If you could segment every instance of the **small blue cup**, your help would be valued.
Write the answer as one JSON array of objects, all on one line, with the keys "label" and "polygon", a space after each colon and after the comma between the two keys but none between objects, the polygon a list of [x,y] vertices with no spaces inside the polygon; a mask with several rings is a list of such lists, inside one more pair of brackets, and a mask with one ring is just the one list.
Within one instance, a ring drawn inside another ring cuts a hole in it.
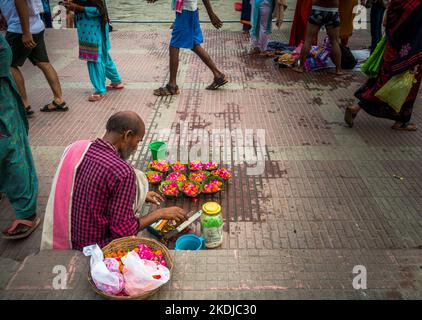
[{"label": "small blue cup", "polygon": [[181,235],[177,240],[176,239],[175,250],[200,250],[205,248],[205,239],[201,237],[192,234]]}]

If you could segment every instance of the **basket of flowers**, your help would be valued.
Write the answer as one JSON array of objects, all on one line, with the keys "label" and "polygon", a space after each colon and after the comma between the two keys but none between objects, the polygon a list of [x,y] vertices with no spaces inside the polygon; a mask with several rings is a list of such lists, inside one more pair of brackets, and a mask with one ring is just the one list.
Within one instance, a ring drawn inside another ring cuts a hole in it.
[{"label": "basket of flowers", "polygon": [[207,171],[213,171],[218,169],[218,164],[215,162],[211,161],[209,162],[204,164],[203,169]]},{"label": "basket of flowers", "polygon": [[186,176],[185,172],[181,171],[175,171],[170,173],[169,173],[167,177],[166,176],[166,181],[184,182],[188,180],[187,176]]},{"label": "basket of flowers", "polygon": [[196,182],[201,183],[210,175],[210,173],[206,171],[201,170],[199,171],[192,171],[189,175],[189,180],[192,181]]},{"label": "basket of flowers", "polygon": [[192,171],[199,171],[203,170],[203,168],[204,164],[200,161],[191,161],[189,164],[189,169]]},{"label": "basket of flowers", "polygon": [[156,171],[148,171],[145,173],[148,180],[151,184],[159,184],[162,180],[164,176],[164,174],[160,172]]},{"label": "basket of flowers", "polygon": [[211,175],[217,177],[219,177],[225,180],[226,181],[230,180],[232,178],[232,174],[231,173],[228,169],[224,168],[220,168],[220,169],[215,170],[211,172]]},{"label": "basket of flowers", "polygon": [[176,162],[171,165],[171,169],[174,171],[187,171],[187,165],[183,164],[179,161]]},{"label": "basket of flowers", "polygon": [[202,191],[202,188],[200,183],[192,181],[187,181],[185,182],[180,184],[180,191],[185,195],[189,197],[194,198],[198,196]]},{"label": "basket of flowers", "polygon": [[166,198],[170,198],[170,199],[179,197],[180,196],[179,183],[172,181],[166,180],[161,183],[159,187],[159,192],[165,196]]},{"label": "basket of flowers", "polygon": [[[124,275],[121,277],[123,280],[126,271],[123,261],[128,254],[134,252],[138,255],[140,259],[151,261],[157,266],[161,265],[167,268],[170,274],[170,279],[172,275],[173,263],[169,250],[164,245],[153,239],[132,236],[114,240],[101,249],[105,258],[104,262],[109,270],[111,265],[119,265],[118,269],[110,269],[116,272],[120,272]],[[95,292],[104,298],[114,300],[143,300],[150,297],[160,290],[161,286],[149,291],[144,291],[140,294],[132,295],[128,295],[125,284],[123,290],[117,294],[113,294],[107,293],[107,290],[100,290],[97,286],[91,274],[91,270],[88,271],[88,281]],[[155,279],[159,276],[151,276]]]},{"label": "basket of flowers", "polygon": [[152,171],[157,171],[163,173],[165,173],[169,171],[170,170],[170,166],[168,161],[166,160],[154,160],[149,163],[148,168],[149,169]]},{"label": "basket of flowers", "polygon": [[225,180],[219,177],[210,175],[208,178],[203,181],[202,186],[202,193],[207,194],[214,194],[221,191],[223,189]]}]

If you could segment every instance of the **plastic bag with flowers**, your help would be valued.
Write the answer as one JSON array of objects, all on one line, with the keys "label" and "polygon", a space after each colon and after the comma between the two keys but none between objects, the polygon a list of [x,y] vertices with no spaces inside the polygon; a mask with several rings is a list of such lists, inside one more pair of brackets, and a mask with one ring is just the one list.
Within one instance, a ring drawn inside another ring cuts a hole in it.
[{"label": "plastic bag with flowers", "polygon": [[160,184],[159,189],[160,193],[164,195],[165,197],[170,198],[174,198],[180,196],[179,185],[177,182],[173,181],[164,181]]},{"label": "plastic bag with flowers", "polygon": [[154,160],[150,162],[148,166],[148,169],[159,172],[164,173],[168,172],[170,170],[170,166],[168,161],[166,160]]},{"label": "plastic bag with flowers", "polygon": [[147,174],[146,175],[148,180],[151,184],[157,184],[161,182],[163,178],[164,174],[160,172],[156,171],[149,171],[145,173]]},{"label": "plastic bag with flowers", "polygon": [[184,182],[188,180],[187,177],[183,171],[174,171],[167,176],[166,180],[169,181]]},{"label": "plastic bag with flowers", "polygon": [[207,194],[213,194],[218,192],[221,191],[224,186],[224,179],[214,176],[210,176],[205,180],[203,181],[202,192],[202,193]]},{"label": "plastic bag with flowers", "polygon": [[169,269],[158,262],[149,260],[143,259],[135,251],[131,251],[126,256],[122,258],[123,263],[125,267],[123,275],[125,283],[124,289],[126,294],[130,296],[135,295],[139,295],[155,289],[168,282],[170,278],[170,273]]},{"label": "plastic bag with flowers", "polygon": [[124,279],[122,275],[119,271],[119,262],[113,258],[113,261],[107,261],[107,265],[105,262],[103,253],[100,247],[97,244],[89,246],[83,248],[83,252],[85,256],[91,256],[90,263],[90,270],[92,279],[98,289],[102,291],[107,294],[113,295],[117,295],[123,290],[124,286]]},{"label": "plastic bag with flowers", "polygon": [[224,168],[223,168],[215,170],[211,173],[213,177],[214,176],[219,177],[227,181],[228,179],[229,181],[232,177],[232,175],[231,173],[228,169]]},{"label": "plastic bag with flowers", "polygon": [[182,193],[189,197],[195,198],[196,197],[200,194],[202,190],[201,185],[200,183],[192,181],[187,181],[179,186]]}]

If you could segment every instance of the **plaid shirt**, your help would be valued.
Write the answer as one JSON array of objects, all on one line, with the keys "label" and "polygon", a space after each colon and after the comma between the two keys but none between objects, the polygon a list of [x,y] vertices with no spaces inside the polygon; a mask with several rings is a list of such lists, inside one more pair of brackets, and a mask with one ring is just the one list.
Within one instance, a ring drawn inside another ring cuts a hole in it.
[{"label": "plaid shirt", "polygon": [[137,234],[140,228],[139,220],[135,217],[133,207],[136,195],[136,178],[132,167],[121,158],[116,148],[111,144],[98,138],[90,147],[86,154],[77,171],[73,193],[72,206],[71,228],[73,249],[80,250],[85,246],[97,243],[101,248],[114,239]]}]

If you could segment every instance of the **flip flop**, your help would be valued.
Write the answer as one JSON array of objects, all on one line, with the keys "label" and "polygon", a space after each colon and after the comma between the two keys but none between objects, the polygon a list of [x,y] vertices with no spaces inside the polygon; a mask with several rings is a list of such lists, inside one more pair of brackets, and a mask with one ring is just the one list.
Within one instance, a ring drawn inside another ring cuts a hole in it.
[{"label": "flip flop", "polygon": [[399,131],[407,131],[412,132],[417,131],[417,127],[416,124],[408,122],[406,122],[399,125],[393,125],[391,128],[391,129]]},{"label": "flip flop", "polygon": [[95,93],[91,95],[88,99],[88,101],[92,102],[96,102],[102,100],[105,96],[105,94],[104,94]]},{"label": "flip flop", "polygon": [[54,101],[53,100],[51,104],[53,104],[55,108],[49,108],[49,104],[45,105],[44,107],[39,110],[42,112],[65,112],[69,110],[70,109],[66,106],[66,102],[64,102],[60,104],[58,104]]},{"label": "flip flop", "polygon": [[[4,230],[2,233],[2,238],[9,240],[13,240],[22,239],[28,237],[39,225],[41,221],[40,217],[36,217],[33,221],[27,220],[16,220],[9,229]],[[23,230],[19,232],[10,234],[20,225],[24,226]]]},{"label": "flip flop", "polygon": [[120,90],[124,88],[124,86],[123,82],[121,82],[114,84],[110,84],[106,86],[106,88],[108,91],[113,90]]},{"label": "flip flop", "polygon": [[157,96],[165,96],[176,95],[180,94],[180,91],[178,86],[172,87],[172,86],[168,84],[164,87],[161,87],[155,90],[154,91],[154,95]]},{"label": "flip flop", "polygon": [[224,75],[223,76],[218,78],[214,79],[213,83],[206,88],[208,90],[216,90],[222,86],[228,83],[228,81]]},{"label": "flip flop", "polygon": [[25,108],[26,110],[26,115],[29,117],[33,115],[34,113],[34,112],[31,107],[32,106],[29,106]]}]

